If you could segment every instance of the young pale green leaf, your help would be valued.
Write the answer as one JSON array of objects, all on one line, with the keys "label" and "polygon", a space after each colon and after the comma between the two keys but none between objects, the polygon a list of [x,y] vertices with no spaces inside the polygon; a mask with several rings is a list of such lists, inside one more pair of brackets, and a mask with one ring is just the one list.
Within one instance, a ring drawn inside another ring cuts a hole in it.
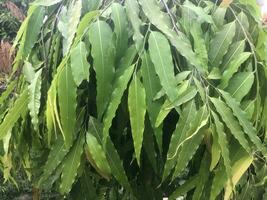
[{"label": "young pale green leaf", "polygon": [[[196,111],[196,107],[194,101],[192,100],[186,104],[181,114],[175,130],[172,135],[167,156],[168,157],[170,158],[171,157],[175,154],[177,145],[184,136],[190,127],[190,123],[194,118]],[[173,168],[176,164],[176,159],[167,159],[164,167],[164,171],[162,181],[164,181],[168,176]]]},{"label": "young pale green leaf", "polygon": [[41,81],[42,69],[38,70],[40,71],[37,71],[31,83],[28,87],[29,95],[29,102],[28,106],[32,120],[32,122],[35,131],[38,131],[38,116],[40,107],[41,91]]},{"label": "young pale green leaf", "polygon": [[251,53],[249,52],[244,52],[240,54],[239,53],[238,57],[234,58],[229,64],[223,73],[219,87],[223,89],[227,87],[229,82],[229,81],[232,77],[238,70],[238,69],[241,65],[243,63],[250,57]]},{"label": "young pale green leaf", "polygon": [[209,54],[209,60],[212,67],[219,67],[223,59],[223,57],[226,53],[229,47],[232,42],[233,36],[234,38],[235,33],[236,21],[232,22],[223,26],[222,30],[221,30],[215,34],[214,38],[212,39],[210,43]]},{"label": "young pale green leaf", "polygon": [[82,1],[80,0],[76,0],[78,1],[71,1],[70,6],[69,4],[68,10],[64,5],[62,8],[59,17],[58,28],[61,33],[63,37],[63,55],[66,55],[69,51],[73,41],[79,21],[81,15]]},{"label": "young pale green leaf", "polygon": [[228,92],[239,102],[243,101],[242,100],[248,93],[250,91],[254,81],[254,76],[253,72],[241,72],[237,74],[230,80],[230,81],[226,90]]},{"label": "young pale green leaf", "polygon": [[212,16],[213,18],[214,24],[215,24],[217,29],[221,29],[223,27],[225,20],[225,16],[227,9],[224,7],[217,7],[217,8],[214,12]]},{"label": "young pale green leaf", "polygon": [[120,58],[124,55],[128,45],[128,26],[127,17],[125,11],[125,9],[121,4],[117,3],[113,3],[111,7],[112,13],[111,12],[111,17],[114,23],[114,31],[116,35],[116,54],[117,58]]},{"label": "young pale green leaf", "polygon": [[89,71],[90,65],[87,61],[87,50],[85,46],[85,43],[81,41],[82,42],[78,43],[76,47],[72,49],[71,54],[71,66],[73,78],[77,86],[79,86],[83,80],[85,80],[89,81]]},{"label": "young pale green leaf", "polygon": [[161,9],[156,0],[139,0],[139,4],[140,3],[145,14],[148,18],[150,22],[166,35],[172,44],[177,50],[180,54],[186,58],[188,62],[195,66],[199,71],[204,71],[201,67],[201,63],[194,52],[193,51],[189,40],[188,40],[184,37],[178,36],[176,32],[173,30],[173,26],[170,21],[171,21],[167,13],[162,12]]},{"label": "young pale green leaf", "polygon": [[233,42],[230,46],[226,54],[223,59],[222,63],[221,68],[222,69],[224,70],[228,68],[229,64],[235,59],[239,57],[240,54],[244,51],[245,47],[245,40],[243,40],[241,41]]},{"label": "young pale green leaf", "polygon": [[128,17],[132,27],[134,31],[133,35],[133,39],[135,43],[136,47],[136,48],[139,52],[142,50],[144,37],[141,32],[140,30],[142,23],[141,18],[140,20],[139,15],[140,11],[139,6],[137,1],[127,0],[125,1],[126,13]]},{"label": "young pale green leaf", "polygon": [[111,141],[110,137],[108,137],[106,145],[106,153],[109,164],[110,167],[113,175],[116,179],[122,186],[128,190],[130,190],[131,187],[127,177],[121,160],[118,153],[117,152],[112,141]]},{"label": "young pale green leaf", "polygon": [[61,2],[63,0],[37,0],[33,2],[33,5],[46,6],[51,6]]},{"label": "young pale green leaf", "polygon": [[117,78],[114,84],[114,89],[111,95],[111,99],[106,112],[104,116],[103,123],[104,127],[103,128],[103,144],[107,143],[106,142],[106,140],[109,134],[109,130],[112,124],[112,121],[116,114],[116,112],[121,101],[121,99],[126,89],[132,75],[134,69],[134,65],[133,65],[129,67],[125,69],[125,70],[121,76],[117,77]]},{"label": "young pale green leaf", "polygon": [[177,159],[177,162],[173,176],[173,180],[180,175],[180,174],[186,167],[189,161],[191,160],[204,137],[206,133],[207,129],[203,128],[207,123],[209,118],[208,112],[206,106],[203,106],[198,110],[192,123],[190,126],[189,130],[186,131],[184,135],[179,138],[179,142],[178,142],[173,155],[169,155],[171,156],[166,158],[169,159]]},{"label": "young pale green leaf", "polygon": [[59,137],[55,142],[50,151],[45,165],[44,164],[43,172],[38,182],[38,185],[42,185],[54,172],[57,168],[62,162],[68,152],[68,150],[65,145],[63,140],[62,137]]},{"label": "young pale green leaf", "polygon": [[171,111],[171,109],[166,109],[166,108],[171,102],[170,103],[169,99],[166,99],[165,101],[160,108],[160,110],[157,116],[155,123],[155,127],[159,127],[163,122],[164,120]]},{"label": "young pale green leaf", "polygon": [[25,61],[23,67],[22,71],[24,76],[28,83],[31,83],[35,76],[35,72],[33,67],[31,63],[27,61]]},{"label": "young pale green leaf", "polygon": [[87,133],[86,138],[86,144],[87,142],[86,149],[88,153],[89,153],[91,158],[92,158],[94,163],[97,167],[97,170],[100,170],[102,175],[103,173],[104,175],[104,177],[110,179],[108,178],[110,175],[111,171],[104,151],[101,145],[97,140],[95,136],[94,137],[91,133]]},{"label": "young pale green leaf", "polygon": [[176,84],[174,72],[174,68],[172,59],[170,46],[167,39],[159,32],[151,32],[150,36],[149,37],[149,50],[150,56],[155,68],[155,70],[159,77],[162,86],[166,92],[166,93],[171,101],[175,100],[177,96]]},{"label": "young pale green leaf", "polygon": [[82,133],[80,135],[69,152],[64,160],[61,178],[61,183],[59,189],[59,190],[61,194],[65,194],[69,193],[71,189],[77,175],[78,169],[80,165],[81,161],[81,157],[83,152],[83,146],[85,141],[84,136]]},{"label": "young pale green leaf", "polygon": [[232,112],[229,107],[227,107],[225,103],[222,101],[216,98],[210,98],[215,107],[217,112],[219,113],[226,125],[230,130],[232,135],[236,138],[245,150],[249,153],[251,153],[251,149],[247,140],[236,118],[234,117]]},{"label": "young pale green leaf", "polygon": [[144,126],[146,110],[146,95],[145,90],[139,78],[136,74],[135,74],[129,87],[128,102],[128,106],[130,118],[132,134],[134,145],[136,157],[137,161],[140,167],[140,157],[143,139]]},{"label": "young pale green leaf", "polygon": [[218,136],[218,142],[220,147],[221,153],[224,163],[226,171],[226,172],[228,178],[231,177],[231,163],[229,153],[229,147],[226,134],[224,130],[224,126],[222,122],[220,120],[218,116],[215,112],[212,111],[212,115],[214,119],[214,122],[216,130],[214,130]]},{"label": "young pale green leaf", "polygon": [[267,155],[267,149],[261,141],[259,137],[257,136],[257,132],[250,120],[248,119],[247,115],[240,107],[240,103],[237,102],[229,93],[222,91],[221,92],[228,106],[233,110],[233,114],[236,116],[239,121],[240,125],[242,126],[244,131],[255,145],[264,155]]},{"label": "young pale green leaf", "polygon": [[73,78],[70,65],[67,64],[63,69],[59,75],[58,84],[58,99],[60,111],[60,119],[62,124],[63,134],[66,146],[69,147],[72,145],[75,134],[76,113],[77,101],[76,102],[77,93],[76,95],[77,88]]},{"label": "young pale green leaf", "polygon": [[108,104],[112,90],[112,83],[114,76],[114,62],[115,58],[114,51],[114,46],[112,36],[112,31],[109,25],[105,22],[99,20],[91,25],[89,32],[89,39],[92,46],[92,51],[91,53],[94,61],[93,66],[96,73],[97,87],[97,108],[98,118],[101,119],[104,112]]},{"label": "young pale green leaf", "polygon": [[20,117],[22,113],[23,113],[27,110],[27,106],[29,101],[28,98],[29,98],[28,91],[26,88],[20,95],[13,105],[9,110],[7,114],[4,119],[0,125],[0,140],[2,140],[11,129],[12,131],[12,129],[14,125]]}]

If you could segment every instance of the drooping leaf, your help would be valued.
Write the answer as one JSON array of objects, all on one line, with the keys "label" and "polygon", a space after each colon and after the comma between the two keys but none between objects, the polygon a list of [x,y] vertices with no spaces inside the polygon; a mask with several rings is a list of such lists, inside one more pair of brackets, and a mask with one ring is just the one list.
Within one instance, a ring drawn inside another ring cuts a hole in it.
[{"label": "drooping leaf", "polygon": [[87,61],[87,50],[85,46],[85,43],[81,41],[81,42],[77,44],[77,45],[73,50],[72,48],[71,57],[71,66],[73,78],[77,86],[79,86],[83,80],[85,80],[89,81],[89,71],[90,65]]},{"label": "drooping leaf", "polygon": [[28,96],[28,91],[29,90],[25,89],[18,98],[8,112],[4,119],[0,125],[0,140],[3,139],[8,132],[8,131],[12,130],[12,129],[14,125],[20,117],[23,112],[27,111],[28,100],[29,94]]},{"label": "drooping leaf", "polygon": [[131,128],[135,151],[137,161],[140,167],[140,157],[143,139],[144,125],[145,121],[146,107],[146,95],[144,87],[139,78],[136,74],[135,74],[129,87],[128,102],[128,107],[130,116]]},{"label": "drooping leaf", "polygon": [[110,175],[111,171],[104,151],[102,147],[97,140],[91,133],[87,133],[86,138],[86,142],[87,144],[86,149],[93,161],[97,168],[97,170],[100,170],[101,174],[103,174],[107,179]]},{"label": "drooping leaf", "polygon": [[[190,127],[190,123],[194,118],[196,111],[196,107],[194,102],[193,100],[186,104],[186,105],[181,114],[180,118],[178,122],[175,130],[172,135],[171,140],[168,151],[167,156],[169,158],[173,157],[175,154],[177,146],[177,144],[182,140],[180,139],[185,137],[184,136]],[[173,168],[176,164],[176,162],[177,162],[175,158],[171,159],[167,159],[164,167],[164,171],[162,180],[165,180],[168,176]]]},{"label": "drooping leaf", "polygon": [[162,86],[166,92],[171,101],[174,101],[177,96],[177,92],[175,88],[176,84],[174,73],[174,69],[172,60],[170,47],[167,39],[161,33],[157,32],[151,32],[150,36],[149,37],[149,51],[151,59],[155,67],[155,70],[159,77]]},{"label": "drooping leaf", "polygon": [[59,188],[60,192],[60,193],[65,194],[69,193],[77,175],[77,172],[81,162],[81,158],[83,151],[83,146],[85,141],[84,136],[82,132],[76,141],[73,146],[70,150],[63,162],[63,168],[61,178],[61,183]]},{"label": "drooping leaf", "polygon": [[220,160],[221,156],[221,150],[218,137],[218,133],[217,132],[214,125],[212,123],[210,129],[211,127],[212,139],[211,155],[211,159],[210,170],[211,172],[218,164]]},{"label": "drooping leaf", "polygon": [[38,131],[38,116],[40,107],[41,89],[41,79],[42,69],[38,70],[40,71],[37,71],[31,83],[28,87],[29,95],[29,102],[28,106],[32,120],[32,123],[34,127],[35,131]]},{"label": "drooping leaf", "polygon": [[89,39],[92,46],[92,56],[94,61],[93,66],[96,73],[97,87],[97,108],[98,118],[101,118],[108,104],[110,95],[112,91],[112,83],[114,76],[114,61],[115,57],[114,52],[114,46],[112,38],[112,31],[108,24],[99,20],[91,25],[89,32]]},{"label": "drooping leaf", "polygon": [[226,125],[230,130],[232,135],[236,138],[245,150],[249,153],[251,153],[251,149],[247,140],[236,118],[234,117],[232,112],[229,107],[227,107],[225,103],[222,101],[216,98],[210,98],[215,107],[217,112],[219,113]]},{"label": "drooping leaf", "polygon": [[118,3],[113,3],[111,7],[112,13],[111,12],[111,17],[114,23],[114,31],[116,35],[116,55],[119,59],[124,54],[127,48],[128,42],[128,29],[127,31],[128,25],[127,18],[124,7]]},{"label": "drooping leaf", "polygon": [[222,30],[221,30],[215,34],[214,38],[212,39],[210,43],[209,56],[209,60],[212,67],[219,67],[223,59],[223,57],[226,53],[229,47],[232,42],[233,36],[234,38],[235,33],[236,21],[232,22],[223,26]]},{"label": "drooping leaf", "polygon": [[143,43],[144,37],[141,32],[140,30],[142,23],[141,18],[140,20],[139,15],[140,11],[139,6],[137,1],[127,0],[125,1],[126,13],[127,15],[134,31],[133,38],[133,39],[135,42],[136,47],[138,51],[142,51],[141,50],[143,46]]},{"label": "drooping leaf", "polygon": [[62,162],[68,152],[68,150],[65,145],[63,140],[62,137],[59,137],[55,142],[50,151],[46,162],[44,166],[42,175],[38,182],[38,185],[42,185],[54,172],[57,168]]},{"label": "drooping leaf", "polygon": [[127,177],[124,170],[122,162],[115,148],[113,143],[110,138],[111,137],[108,137],[106,145],[106,153],[107,157],[112,173],[118,182],[124,187],[128,190],[130,190],[131,187]]},{"label": "drooping leaf", "polygon": [[250,120],[249,120],[247,115],[240,107],[240,105],[229,93],[222,91],[221,92],[228,106],[233,110],[233,114],[236,116],[239,121],[240,125],[242,126],[244,131],[257,148],[259,150],[267,156],[267,149],[261,141],[259,137],[257,136],[257,132]]},{"label": "drooping leaf", "polygon": [[106,112],[104,116],[103,122],[104,127],[103,128],[103,144],[105,144],[108,136],[110,127],[111,127],[113,118],[114,118],[124,92],[126,89],[132,75],[134,68],[133,64],[132,66],[129,67],[125,69],[125,70],[121,76],[117,77],[117,78],[114,84],[114,89],[111,95],[111,99]]},{"label": "drooping leaf", "polygon": [[189,130],[185,131],[187,133],[180,137],[179,142],[176,147],[173,155],[169,155],[171,156],[166,158],[169,159],[177,159],[177,162],[173,176],[173,180],[174,179],[179,176],[181,172],[185,169],[188,163],[192,158],[204,137],[206,133],[207,129],[203,128],[206,125],[209,118],[206,106],[203,106],[198,110],[196,114],[193,122],[190,126]]},{"label": "drooping leaf", "polygon": [[60,112],[60,117],[62,125],[63,136],[65,141],[66,146],[69,147],[71,146],[75,137],[74,138],[75,134],[76,112],[77,103],[76,99],[77,95],[76,92],[77,88],[72,75],[71,68],[69,64],[67,64],[63,69],[59,76],[58,85],[58,97]]},{"label": "drooping leaf", "polygon": [[220,147],[221,155],[222,155],[225,167],[227,176],[228,178],[231,177],[231,165],[229,153],[228,147],[229,148],[226,134],[224,130],[224,126],[222,122],[220,120],[218,116],[215,112],[212,111],[212,115],[214,119],[215,129],[216,127],[216,132],[218,136],[218,142]]},{"label": "drooping leaf", "polygon": [[243,98],[247,95],[251,88],[253,84],[254,80],[254,76],[253,72],[241,72],[237,74],[230,80],[230,81],[227,88],[226,87],[226,91],[230,93],[237,101],[241,102]]},{"label": "drooping leaf", "polygon": [[143,80],[143,84],[145,89],[146,95],[146,101],[147,109],[152,126],[156,135],[155,136],[157,140],[159,147],[160,148],[161,148],[162,142],[162,131],[156,126],[155,125],[160,108],[161,103],[159,102],[161,101],[155,101],[153,100],[155,95],[156,95],[157,91],[159,91],[161,87],[159,79],[157,76],[154,66],[150,58],[149,54],[145,52],[142,57],[142,62],[141,71]]},{"label": "drooping leaf", "polygon": [[69,51],[73,41],[76,31],[79,21],[81,15],[82,1],[80,0],[76,0],[78,1],[72,1],[69,6],[68,9],[64,6],[62,8],[59,17],[58,28],[61,33],[63,37],[63,55],[66,55]]},{"label": "drooping leaf", "polygon": [[243,63],[250,57],[251,53],[247,52],[244,52],[240,54],[239,53],[238,57],[234,58],[229,64],[223,73],[219,87],[223,89],[224,88],[227,86],[228,86],[229,81],[232,77],[238,70],[238,69],[241,65]]},{"label": "drooping leaf", "polygon": [[227,52],[224,57],[222,62],[221,69],[225,70],[233,60],[239,57],[238,55],[239,55],[244,51],[245,47],[245,40],[240,40],[242,41],[233,42],[230,46]]},{"label": "drooping leaf", "polygon": [[188,62],[195,66],[195,67],[201,71],[203,71],[203,70],[200,66],[202,65],[193,51],[189,41],[186,40],[186,38],[183,38],[177,35],[177,33],[172,29],[173,27],[171,23],[171,21],[168,15],[160,10],[160,8],[157,4],[157,0],[139,0],[139,4],[140,3],[145,14],[153,25],[154,25],[168,37],[172,44],[177,50],[180,54],[186,58]]}]

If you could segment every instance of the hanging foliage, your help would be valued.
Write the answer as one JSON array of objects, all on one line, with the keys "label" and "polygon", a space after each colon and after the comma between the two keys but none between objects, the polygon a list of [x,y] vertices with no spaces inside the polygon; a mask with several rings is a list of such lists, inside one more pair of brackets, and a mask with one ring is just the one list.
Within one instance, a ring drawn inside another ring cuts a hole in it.
[{"label": "hanging foliage", "polygon": [[[223,2],[188,0],[175,1],[159,0],[127,0],[123,1],[81,0],[36,0],[29,9],[26,17],[21,26],[14,43],[17,53],[7,88],[0,97],[0,111],[1,167],[6,179],[13,180],[18,167],[22,167],[35,188],[42,190],[48,190],[52,188],[69,199],[161,199],[165,196],[174,199],[182,196],[188,199],[236,199],[249,196],[253,199],[266,199],[267,116],[267,34],[261,24],[259,9],[256,2],[240,0]],[[5,169],[7,156],[11,157],[9,170]]]}]

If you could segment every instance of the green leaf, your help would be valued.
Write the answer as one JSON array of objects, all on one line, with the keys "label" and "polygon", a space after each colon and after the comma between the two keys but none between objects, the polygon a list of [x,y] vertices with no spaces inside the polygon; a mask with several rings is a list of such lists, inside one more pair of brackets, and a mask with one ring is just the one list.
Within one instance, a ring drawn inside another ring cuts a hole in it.
[{"label": "green leaf", "polygon": [[170,103],[169,99],[166,99],[165,101],[160,108],[160,110],[157,116],[155,123],[155,127],[160,127],[160,126],[163,122],[164,120],[171,111],[171,109],[166,109],[166,108],[171,102]]},{"label": "green leaf", "polygon": [[131,127],[133,140],[134,142],[134,147],[137,161],[140,167],[140,157],[143,139],[144,127],[145,118],[146,110],[146,95],[145,90],[141,82],[137,76],[136,74],[135,74],[131,83],[129,87],[128,102],[128,106],[130,117]]},{"label": "green leaf", "polygon": [[87,133],[86,138],[87,145],[86,147],[87,153],[89,153],[93,161],[97,168],[98,171],[99,169],[101,173],[99,173],[105,177],[105,178],[109,179],[110,174],[111,172],[106,156],[104,151],[102,147],[97,140],[95,136],[94,137],[91,133]]},{"label": "green leaf", "polygon": [[140,11],[139,6],[137,1],[127,0],[125,2],[126,13],[128,17],[132,27],[134,31],[133,35],[133,39],[135,43],[137,50],[140,52],[143,46],[143,43],[144,37],[141,32],[140,30],[142,23],[141,18],[140,20],[139,15]]},{"label": "green leaf", "polygon": [[5,91],[0,95],[0,106],[1,104],[0,108],[3,104],[4,106],[4,102],[8,99],[9,94],[10,95],[14,89],[16,85],[16,80],[15,80],[11,82],[10,82],[7,87]]},{"label": "green leaf", "polygon": [[69,4],[68,10],[64,5],[62,8],[59,17],[58,28],[61,33],[63,37],[63,55],[66,55],[69,51],[76,33],[77,26],[78,26],[81,14],[82,3],[81,0],[74,1],[74,0]]},{"label": "green leaf", "polygon": [[93,11],[92,11],[84,15],[80,21],[77,29],[75,40],[74,44],[76,44],[80,42],[80,41],[88,30],[89,24],[99,15],[99,11],[97,10]]},{"label": "green leaf", "polygon": [[177,159],[177,162],[173,176],[173,180],[180,175],[180,174],[186,167],[188,163],[192,158],[204,137],[206,133],[207,129],[203,128],[207,123],[209,118],[209,117],[206,106],[202,106],[197,112],[194,119],[192,124],[190,124],[190,128],[185,133],[185,134],[180,137],[173,155],[167,156],[167,159]]},{"label": "green leaf", "polygon": [[221,156],[221,151],[220,146],[218,140],[219,140],[218,138],[218,134],[216,130],[215,131],[215,127],[212,123],[211,125],[212,139],[211,155],[211,159],[210,170],[211,171],[216,167],[220,160]]},{"label": "green leaf", "polygon": [[216,131],[215,131],[218,136],[218,141],[223,159],[226,170],[227,176],[228,178],[231,177],[231,163],[229,155],[229,147],[226,134],[224,130],[224,126],[222,122],[220,120],[218,116],[215,112],[212,111],[212,115],[214,119],[214,123],[215,125]]},{"label": "green leaf", "polygon": [[28,98],[29,97],[27,88],[25,89],[15,102],[14,104],[9,110],[7,114],[4,119],[0,125],[0,131],[1,129],[0,136],[0,140],[1,140],[5,137],[8,132],[8,131],[12,130],[13,127],[16,122],[17,122],[21,115],[23,113],[27,110],[27,106],[29,101]]},{"label": "green leaf", "polygon": [[202,67],[206,69],[206,72],[208,69],[208,55],[206,46],[204,38],[202,29],[201,28],[201,24],[197,22],[193,22],[190,29],[190,32],[194,40],[194,50],[195,52],[202,64]]},{"label": "green leaf", "polygon": [[70,65],[67,64],[60,73],[58,83],[58,99],[60,111],[60,119],[62,124],[63,134],[66,146],[69,147],[72,145],[75,134],[76,113],[76,109],[77,105],[76,98],[77,97],[76,90],[77,90],[76,85],[73,79]]},{"label": "green leaf", "polygon": [[40,107],[41,91],[41,81],[42,69],[38,70],[40,71],[37,71],[31,83],[28,87],[29,95],[29,102],[28,106],[32,120],[32,122],[35,131],[38,131],[38,125],[39,125],[38,121],[38,116]]},{"label": "green leaf", "polygon": [[225,70],[234,59],[238,58],[240,54],[244,51],[245,47],[245,40],[240,41],[234,42],[233,42],[230,46],[226,54],[223,59],[221,67],[221,69]]},{"label": "green leaf", "polygon": [[229,64],[223,73],[219,87],[223,89],[224,88],[228,86],[229,81],[232,77],[238,70],[238,69],[241,65],[243,63],[250,57],[251,53],[249,52],[244,52],[240,54],[239,53],[238,57],[234,58]]},{"label": "green leaf", "polygon": [[225,193],[224,198],[225,200],[230,199],[230,196],[232,192],[232,184],[231,186],[232,182],[234,186],[235,186],[243,175],[248,169],[252,163],[253,159],[250,155],[242,153],[242,156],[240,152],[240,156],[238,160],[238,161],[235,162],[232,168],[232,173],[233,175],[230,181],[229,179],[225,188]]},{"label": "green leaf", "polygon": [[187,8],[194,12],[198,17],[198,23],[206,22],[209,23],[213,23],[212,17],[206,13],[204,9],[202,7],[194,5],[194,4],[189,1],[185,1],[185,4],[184,2],[183,7]]},{"label": "green leaf", "polygon": [[118,3],[113,3],[111,7],[112,13],[111,12],[111,17],[114,23],[114,31],[116,35],[116,56],[119,58],[124,55],[128,45],[128,29],[127,31],[128,25],[127,18],[124,7]]},{"label": "green leaf", "polygon": [[237,102],[230,94],[223,91],[220,91],[224,98],[227,104],[233,111],[233,113],[237,118],[244,131],[248,136],[253,143],[254,143],[258,150],[259,150],[265,155],[267,155],[267,149],[261,141],[259,137],[257,135],[257,131],[253,126],[247,115],[240,107],[240,103]]},{"label": "green leaf", "polygon": [[186,40],[186,38],[179,36],[177,34],[173,29],[173,27],[167,14],[167,13],[162,12],[160,6],[158,6],[158,2],[155,0],[139,0],[139,4],[140,3],[145,14],[148,18],[151,23],[156,26],[159,30],[163,32],[170,41],[172,44],[180,54],[186,58],[188,62],[195,66],[199,71],[203,71],[202,67],[201,69],[201,64],[199,60],[193,51],[191,46],[189,40]]},{"label": "green leaf", "polygon": [[146,101],[147,109],[150,121],[156,137],[159,148],[161,149],[162,143],[162,132],[160,128],[156,128],[155,124],[157,119],[158,114],[160,110],[161,102],[159,101],[154,101],[153,99],[157,92],[158,91],[159,91],[161,87],[159,79],[157,75],[153,64],[148,53],[145,52],[142,56],[142,61],[141,72],[144,86],[146,94]]},{"label": "green leaf", "polygon": [[232,135],[236,138],[245,150],[249,153],[251,153],[251,149],[247,140],[236,118],[234,117],[232,112],[229,107],[227,107],[225,103],[222,101],[216,98],[210,98],[215,107],[217,112],[219,113],[226,125],[229,129],[230,130]]},{"label": "green leaf", "polygon": [[[196,111],[196,107],[194,101],[192,100],[186,104],[181,114],[175,130],[172,135],[170,143],[169,148],[167,155],[167,158],[169,158],[176,154],[176,150],[177,144],[180,143],[181,139],[184,138],[185,138],[186,133],[190,127],[190,123],[195,117]],[[164,171],[162,181],[164,181],[168,176],[173,168],[176,164],[176,159],[167,159],[164,167]]]},{"label": "green leaf", "polygon": [[102,21],[98,20],[98,21],[92,24],[89,31],[89,39],[92,46],[92,56],[94,61],[93,66],[96,73],[97,87],[97,108],[98,118],[101,119],[104,112],[108,104],[112,90],[112,83],[114,76],[114,61],[115,57],[114,52],[114,47],[112,37],[112,31],[108,24]]},{"label": "green leaf", "polygon": [[63,0],[37,0],[33,2],[33,5],[46,6],[51,6],[55,4],[59,3]]},{"label": "green leaf", "polygon": [[84,135],[81,133],[80,135],[69,152],[64,160],[62,173],[61,178],[61,183],[59,189],[59,190],[61,194],[65,194],[69,193],[71,189],[77,175],[77,172],[81,162],[81,158],[83,151],[84,139]]},{"label": "green leaf", "polygon": [[164,109],[170,109],[174,107],[178,107],[183,104],[189,101],[195,97],[197,93],[197,91],[195,87],[193,86],[188,87],[183,93],[182,93],[171,103]]},{"label": "green leaf", "polygon": [[169,197],[170,200],[175,200],[175,199],[180,197],[182,196],[194,188],[195,188],[199,180],[199,175],[195,175],[195,176],[189,178],[186,182],[181,185],[180,184],[177,188]]},{"label": "green leaf", "polygon": [[32,7],[32,12],[31,10],[30,16],[27,20],[27,24],[23,33],[22,39],[20,43],[21,45],[18,51],[16,59],[24,59],[29,55],[32,50],[34,46],[37,41],[39,33],[40,33],[44,18],[45,10],[43,7]]},{"label": "green leaf", "polygon": [[237,74],[230,80],[230,81],[227,88],[226,87],[226,91],[230,93],[237,101],[241,102],[243,98],[247,95],[251,88],[253,84],[254,80],[254,76],[253,72],[241,72]]},{"label": "green leaf", "polygon": [[215,34],[214,38],[212,39],[210,43],[209,54],[209,60],[212,67],[219,67],[223,59],[223,57],[226,53],[230,45],[235,34],[236,22],[234,22],[236,21],[232,22],[223,26],[222,30],[221,30]]},{"label": "green leaf", "polygon": [[172,60],[171,51],[168,41],[165,37],[165,36],[158,32],[151,32],[150,36],[149,37],[149,51],[151,59],[155,67],[155,70],[159,77],[162,86],[166,92],[171,101],[175,100],[177,96],[176,84],[174,72],[174,68]]},{"label": "green leaf", "polygon": [[73,78],[77,86],[79,86],[83,80],[85,80],[89,81],[89,71],[90,65],[87,61],[87,50],[85,46],[85,43],[81,41],[82,42],[78,43],[76,47],[72,49],[71,54],[71,66]]},{"label": "green leaf", "polygon": [[103,144],[107,143],[106,142],[106,140],[109,134],[109,130],[112,124],[112,121],[116,114],[116,112],[120,103],[121,103],[121,99],[126,89],[132,75],[134,69],[134,65],[133,65],[125,69],[125,71],[120,75],[122,76],[117,77],[114,84],[114,89],[111,95],[111,99],[103,120],[104,127],[103,128]]},{"label": "green leaf", "polygon": [[23,74],[28,83],[31,83],[35,76],[35,72],[33,67],[31,63],[27,61],[25,61],[23,67]]},{"label": "green leaf", "polygon": [[46,162],[43,169],[43,172],[38,182],[38,184],[39,186],[43,184],[55,171],[62,162],[68,152],[68,150],[65,145],[63,140],[62,137],[59,137],[55,142],[50,151]]},{"label": "green leaf", "polygon": [[106,153],[109,164],[113,175],[116,179],[122,186],[128,190],[130,190],[131,187],[127,177],[124,170],[122,162],[115,148],[113,143],[110,138],[111,137],[108,137],[106,145]]}]

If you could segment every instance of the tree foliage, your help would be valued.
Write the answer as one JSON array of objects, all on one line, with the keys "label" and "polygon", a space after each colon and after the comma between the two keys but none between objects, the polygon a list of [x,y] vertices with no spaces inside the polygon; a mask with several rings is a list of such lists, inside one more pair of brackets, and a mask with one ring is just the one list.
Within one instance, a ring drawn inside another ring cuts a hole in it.
[{"label": "tree foliage", "polygon": [[161,199],[164,195],[174,199],[181,196],[191,199],[233,199],[250,195],[253,199],[262,199],[266,197],[267,113],[267,43],[267,34],[261,24],[257,5],[248,1],[238,0],[231,3],[206,1],[127,0],[123,1],[81,0],[36,0],[30,7],[14,42],[14,48],[18,49],[7,89],[0,97],[0,111],[1,167],[7,180],[12,180],[17,168],[23,168],[34,187],[44,191],[54,188],[69,199]]}]

